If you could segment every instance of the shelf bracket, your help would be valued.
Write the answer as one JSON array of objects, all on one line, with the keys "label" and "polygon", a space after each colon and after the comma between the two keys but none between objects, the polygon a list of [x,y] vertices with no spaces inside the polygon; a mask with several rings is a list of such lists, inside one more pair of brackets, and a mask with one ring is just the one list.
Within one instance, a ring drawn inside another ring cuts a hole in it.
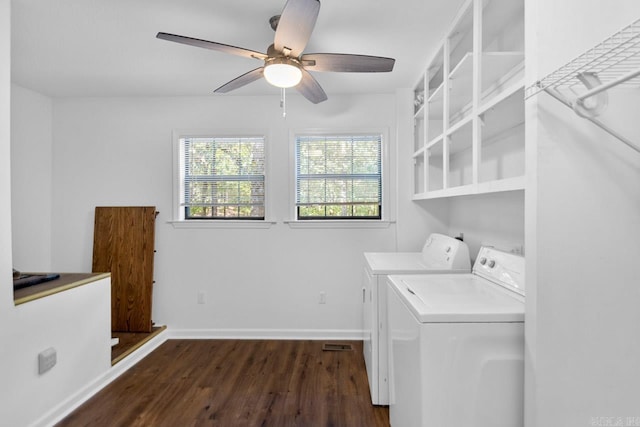
[{"label": "shelf bracket", "polygon": [[[640,153],[640,145],[630,140],[608,126],[597,118],[604,110],[608,103],[608,97],[607,90],[640,77],[640,20],[636,20],[607,39],[527,88],[525,99],[544,91],[570,108],[580,116],[593,123],[621,141],[634,150]],[[588,89],[582,93],[570,98],[563,94],[559,89],[564,88],[574,92],[573,88],[582,84]],[[637,79],[631,85],[637,87]],[[602,84],[601,78],[607,82]]]}]

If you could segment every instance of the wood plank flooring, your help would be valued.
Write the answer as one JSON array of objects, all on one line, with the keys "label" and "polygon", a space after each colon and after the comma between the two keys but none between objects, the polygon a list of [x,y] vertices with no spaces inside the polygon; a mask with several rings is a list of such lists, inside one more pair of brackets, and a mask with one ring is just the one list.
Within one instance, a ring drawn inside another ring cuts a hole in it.
[{"label": "wood plank flooring", "polygon": [[362,343],[358,341],[331,341],[353,345],[353,351],[322,351],[323,341],[226,340],[169,340],[59,423],[58,426],[264,426],[282,427],[295,426],[358,426],[367,427],[388,426],[388,407],[376,407],[371,404],[362,351]]},{"label": "wood plank flooring", "polygon": [[111,355],[112,365],[116,364],[141,346],[145,343],[153,338],[165,329],[166,329],[166,326],[152,326],[152,332],[147,333],[145,332],[112,332],[111,337],[119,339],[119,343],[111,348]]}]

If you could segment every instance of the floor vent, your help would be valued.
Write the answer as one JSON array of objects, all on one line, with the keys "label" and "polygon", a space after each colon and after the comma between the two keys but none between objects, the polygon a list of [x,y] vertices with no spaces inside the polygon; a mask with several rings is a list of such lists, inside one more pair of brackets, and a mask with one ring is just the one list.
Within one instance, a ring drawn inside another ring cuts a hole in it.
[{"label": "floor vent", "polygon": [[324,351],[352,351],[353,349],[352,345],[350,344],[344,344],[328,343],[324,343],[322,349]]}]

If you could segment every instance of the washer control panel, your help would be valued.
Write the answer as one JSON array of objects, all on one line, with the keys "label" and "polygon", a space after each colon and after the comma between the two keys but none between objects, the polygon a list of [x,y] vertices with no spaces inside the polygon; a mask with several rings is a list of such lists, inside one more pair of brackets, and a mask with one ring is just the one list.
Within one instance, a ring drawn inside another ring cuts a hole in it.
[{"label": "washer control panel", "polygon": [[525,261],[523,256],[505,252],[489,247],[481,247],[473,268],[473,273],[483,277],[520,294],[525,296],[525,282],[524,278],[525,268]]},{"label": "washer control panel", "polygon": [[468,247],[464,242],[442,234],[433,233],[427,239],[422,251],[422,257],[423,261],[427,267],[439,267],[444,269],[465,270],[468,272],[471,268],[470,257]]}]

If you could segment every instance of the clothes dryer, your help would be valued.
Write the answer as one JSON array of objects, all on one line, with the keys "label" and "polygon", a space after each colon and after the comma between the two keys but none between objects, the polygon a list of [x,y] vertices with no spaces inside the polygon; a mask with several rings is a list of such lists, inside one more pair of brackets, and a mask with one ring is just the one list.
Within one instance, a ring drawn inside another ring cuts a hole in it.
[{"label": "clothes dryer", "polygon": [[454,273],[469,273],[471,267],[468,247],[464,242],[441,234],[433,233],[427,239],[421,252],[371,253],[364,253],[365,263],[362,292],[363,304],[363,323],[365,333],[363,347],[364,356],[369,382],[372,403],[376,405],[388,405],[388,361],[386,283],[389,274],[404,274],[411,273],[415,274]]}]

